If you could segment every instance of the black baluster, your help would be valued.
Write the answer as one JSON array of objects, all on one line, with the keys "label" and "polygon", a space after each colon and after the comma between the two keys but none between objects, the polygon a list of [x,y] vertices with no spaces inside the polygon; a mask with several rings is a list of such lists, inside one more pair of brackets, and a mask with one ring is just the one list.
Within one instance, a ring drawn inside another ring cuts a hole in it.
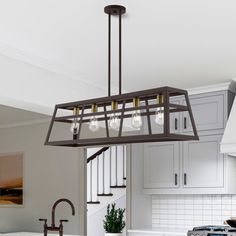
[{"label": "black baluster", "polygon": [[[112,151],[111,146],[109,151],[110,155],[109,158],[109,162],[110,174],[109,172],[110,176],[110,181],[109,179],[110,185],[109,186],[111,186],[112,185],[111,172],[112,163],[111,160],[112,155]],[[109,187],[110,191],[110,195],[111,193],[111,188]]]},{"label": "black baluster", "polygon": [[123,144],[123,184],[125,184],[125,147]]},{"label": "black baluster", "polygon": [[118,149],[116,145],[116,149],[115,160],[115,166],[116,180],[116,186],[118,186],[118,168],[117,170],[118,166],[118,161],[117,157],[118,153]]},{"label": "black baluster", "polygon": [[93,199],[92,194],[92,161],[91,159],[90,166],[90,197],[91,203]]},{"label": "black baluster", "polygon": [[97,156],[97,194],[98,196],[100,191],[99,190],[99,156]]},{"label": "black baluster", "polygon": [[104,160],[105,154],[103,151],[103,194],[105,194],[105,163]]}]

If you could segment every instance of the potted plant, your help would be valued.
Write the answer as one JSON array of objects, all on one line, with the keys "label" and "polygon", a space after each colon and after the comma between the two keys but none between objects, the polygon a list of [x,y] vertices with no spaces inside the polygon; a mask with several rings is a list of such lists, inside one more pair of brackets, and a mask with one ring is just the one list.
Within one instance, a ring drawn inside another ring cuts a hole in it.
[{"label": "potted plant", "polygon": [[124,215],[125,209],[121,209],[121,208],[116,209],[116,204],[114,203],[112,204],[107,206],[107,213],[105,216],[105,220],[103,221],[104,225],[105,232],[105,236],[120,236],[122,235],[122,231],[125,226]]}]

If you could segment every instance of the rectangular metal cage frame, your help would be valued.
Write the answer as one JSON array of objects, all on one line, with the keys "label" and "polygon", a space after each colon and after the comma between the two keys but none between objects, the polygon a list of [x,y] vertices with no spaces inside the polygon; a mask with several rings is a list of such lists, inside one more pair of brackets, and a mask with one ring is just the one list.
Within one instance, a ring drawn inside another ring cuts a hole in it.
[{"label": "rectangular metal cage frame", "polygon": [[[86,100],[61,104],[56,105],[54,111],[46,138],[45,145],[58,146],[80,147],[91,146],[97,146],[112,145],[130,143],[160,142],[167,141],[180,141],[199,140],[187,92],[186,90],[169,87],[161,87],[158,88],[134,92],[123,94]],[[140,115],[147,117],[148,134],[138,134],[126,136],[123,135],[123,122],[124,118],[132,117],[132,114],[126,114],[124,113],[134,111],[137,110],[142,110]],[[54,123],[55,122],[72,123],[74,118],[77,118],[79,123],[79,130],[77,135],[72,135],[72,140],[49,141]],[[184,112],[184,111],[188,112],[193,130],[193,134],[179,134],[170,132],[170,113],[179,112]],[[88,123],[91,116],[100,116],[97,121],[105,121],[106,137],[97,138],[81,138],[81,128],[84,123]],[[150,109],[159,107],[164,107],[164,116],[163,133],[157,134],[153,134],[150,116],[156,113]],[[116,137],[110,136],[109,125],[108,126],[109,115],[115,112],[115,113],[120,113],[120,126]],[[59,109],[72,111],[75,108],[79,108],[82,112],[78,115],[56,116]],[[185,97],[186,105],[175,104],[170,102],[170,97],[181,96],[181,95]],[[126,107],[126,104],[132,102],[134,98],[139,98],[141,102],[141,105],[134,107]],[[114,111],[107,110],[106,107],[115,101],[122,107]],[[160,103],[152,104],[149,101],[156,99],[157,95],[162,95],[164,99]],[[103,107],[103,111],[92,112],[91,108],[94,103],[99,108]]]}]

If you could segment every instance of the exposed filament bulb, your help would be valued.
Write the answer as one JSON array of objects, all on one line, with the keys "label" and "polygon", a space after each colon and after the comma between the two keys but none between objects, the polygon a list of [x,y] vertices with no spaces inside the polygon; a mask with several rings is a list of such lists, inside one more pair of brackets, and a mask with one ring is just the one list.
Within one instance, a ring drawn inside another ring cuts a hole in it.
[{"label": "exposed filament bulb", "polygon": [[[142,127],[142,123],[141,112],[140,110],[135,110],[132,115],[131,122],[132,127],[136,129],[140,129]],[[140,99],[138,98],[134,98],[133,101],[133,106],[135,107],[139,107],[140,105]]]},{"label": "exposed filament bulb", "polygon": [[[76,118],[75,116],[74,119],[71,125],[70,130],[73,135],[77,135],[79,131],[79,125],[80,127],[78,120],[77,116]],[[73,111],[73,115],[79,115],[79,110],[80,112],[79,108],[74,108]]]},{"label": "exposed filament bulb", "polygon": [[[94,115],[93,115],[90,120],[89,127],[89,129],[93,132],[94,132],[98,131],[100,127],[99,124],[97,117]],[[96,113],[98,110],[97,105],[95,104],[93,104],[91,109],[92,113]]]}]

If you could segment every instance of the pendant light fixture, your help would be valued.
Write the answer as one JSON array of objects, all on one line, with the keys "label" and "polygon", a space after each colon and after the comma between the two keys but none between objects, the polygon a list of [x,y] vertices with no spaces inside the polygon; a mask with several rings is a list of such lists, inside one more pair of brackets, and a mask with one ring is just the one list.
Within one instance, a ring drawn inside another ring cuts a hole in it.
[{"label": "pendant light fixture", "polygon": [[[123,94],[122,91],[122,34],[122,26],[121,22],[122,16],[126,11],[125,6],[115,5],[109,5],[104,8],[105,13],[108,14],[108,96],[86,100],[60,104],[56,105],[51,121],[45,143],[45,145],[78,147],[134,143],[174,141],[198,140],[198,136],[189,100],[187,91],[180,89],[169,87],[163,87]],[[119,74],[119,95],[111,95],[111,17],[119,17],[119,64],[118,68]],[[70,124],[70,136],[62,140],[53,140],[52,135],[53,129],[57,129],[56,123]],[[181,132],[177,125],[178,123],[177,118],[172,119],[176,115],[180,121],[182,116],[189,117],[189,122],[193,132]],[[72,114],[59,115],[59,111],[66,111]],[[181,100],[181,104],[174,102],[176,97]],[[172,128],[173,119],[175,124],[174,131]],[[84,139],[81,133],[86,133]],[[128,132],[125,126],[129,126]],[[90,131],[91,135],[87,135]]]}]

